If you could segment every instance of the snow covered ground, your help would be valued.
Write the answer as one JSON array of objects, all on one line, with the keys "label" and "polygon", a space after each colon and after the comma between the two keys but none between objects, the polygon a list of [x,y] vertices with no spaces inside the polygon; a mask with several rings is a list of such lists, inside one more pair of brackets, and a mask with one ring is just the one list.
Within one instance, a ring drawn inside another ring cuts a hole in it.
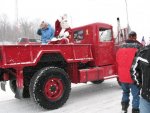
[{"label": "snow covered ground", "polygon": [[[7,90],[8,91],[4,92],[0,90],[0,113],[120,113],[121,109],[120,103],[122,91],[120,87],[117,83],[116,80],[117,79],[112,79],[104,81],[104,83],[97,85],[91,84],[93,83],[82,84],[76,85],[72,84],[72,90],[69,98],[65,105],[58,109],[54,110],[44,110],[42,109],[29,99],[27,99],[19,100],[14,98],[14,94],[10,91],[8,84],[7,86]],[[131,113],[131,106],[129,109],[129,113]]]}]

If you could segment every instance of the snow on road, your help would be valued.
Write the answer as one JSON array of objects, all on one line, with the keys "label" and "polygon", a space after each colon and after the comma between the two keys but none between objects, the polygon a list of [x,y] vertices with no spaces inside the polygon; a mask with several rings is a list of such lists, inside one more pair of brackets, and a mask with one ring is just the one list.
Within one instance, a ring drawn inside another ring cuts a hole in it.
[{"label": "snow on road", "polygon": [[[104,81],[104,83],[97,85],[91,83],[83,84],[76,85],[72,84],[72,90],[69,98],[65,105],[58,109],[54,110],[44,110],[42,109],[29,99],[25,99],[21,100],[15,99],[13,93],[12,93],[7,84],[7,90],[6,92],[0,91],[0,113],[120,113],[121,109],[120,103],[121,95],[122,92],[116,81],[116,79],[110,79],[112,80],[108,80]],[[129,113],[131,112],[131,107],[129,110]]]}]

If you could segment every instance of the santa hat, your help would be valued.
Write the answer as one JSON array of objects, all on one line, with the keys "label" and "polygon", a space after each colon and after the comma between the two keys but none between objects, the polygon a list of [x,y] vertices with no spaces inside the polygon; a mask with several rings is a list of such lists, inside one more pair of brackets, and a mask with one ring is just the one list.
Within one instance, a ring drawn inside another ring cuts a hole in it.
[{"label": "santa hat", "polygon": [[62,20],[67,20],[67,14],[65,14],[62,16]]},{"label": "santa hat", "polygon": [[67,14],[64,14],[58,18],[59,21],[63,21],[67,20]]}]

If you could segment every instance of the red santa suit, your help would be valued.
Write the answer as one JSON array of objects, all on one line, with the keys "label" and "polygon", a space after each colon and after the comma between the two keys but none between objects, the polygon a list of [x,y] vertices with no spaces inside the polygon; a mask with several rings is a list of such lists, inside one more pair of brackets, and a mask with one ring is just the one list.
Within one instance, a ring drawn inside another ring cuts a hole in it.
[{"label": "red santa suit", "polygon": [[57,37],[59,34],[62,28],[61,29],[60,21],[57,19],[55,23],[55,32],[54,36]]},{"label": "red santa suit", "polygon": [[71,29],[68,23],[67,19],[67,15],[65,15],[60,18],[62,19],[57,19],[55,23],[55,35],[54,36],[61,39],[62,40],[68,40],[68,44],[69,43],[69,39],[68,38],[70,34],[71,30]]}]

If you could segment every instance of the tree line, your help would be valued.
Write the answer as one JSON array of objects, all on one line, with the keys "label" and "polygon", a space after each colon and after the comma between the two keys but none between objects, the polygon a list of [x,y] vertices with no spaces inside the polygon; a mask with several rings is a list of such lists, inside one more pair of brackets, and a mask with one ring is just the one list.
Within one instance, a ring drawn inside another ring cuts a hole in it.
[{"label": "tree line", "polygon": [[39,21],[37,20],[33,22],[29,21],[27,20],[29,19],[23,18],[19,19],[18,22],[12,24],[11,22],[10,24],[8,17],[5,15],[1,15],[0,18],[0,42],[5,41],[11,42],[15,42],[20,38],[39,38],[39,37],[36,33],[39,23]]}]

